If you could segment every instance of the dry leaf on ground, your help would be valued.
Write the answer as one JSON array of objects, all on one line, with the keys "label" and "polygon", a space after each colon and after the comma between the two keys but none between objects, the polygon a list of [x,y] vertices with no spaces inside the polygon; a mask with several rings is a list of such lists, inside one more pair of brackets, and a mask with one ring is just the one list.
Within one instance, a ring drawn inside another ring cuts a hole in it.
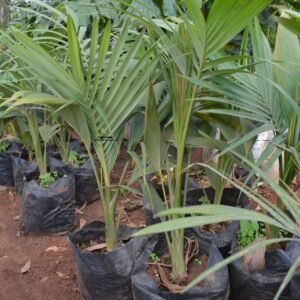
[{"label": "dry leaf on ground", "polygon": [[80,229],[87,224],[87,222],[84,218],[80,218],[79,223],[79,227]]},{"label": "dry leaf on ground", "polygon": [[76,208],[76,212],[79,214],[83,215],[84,214],[84,210],[87,205],[87,202],[85,202],[82,207],[78,208]]},{"label": "dry leaf on ground", "polygon": [[9,199],[11,202],[15,201],[15,197],[12,191],[9,191],[8,195]]},{"label": "dry leaf on ground", "polygon": [[107,244],[105,243],[100,243],[102,244],[97,244],[86,248],[83,250],[87,251],[91,251],[90,252],[98,250],[101,250],[107,247]]},{"label": "dry leaf on ground", "polygon": [[28,272],[31,266],[31,260],[30,258],[22,268],[21,271],[22,275],[23,274]]},{"label": "dry leaf on ground", "polygon": [[51,246],[52,247],[48,247],[45,251],[46,252],[51,252],[49,251],[54,252],[60,252],[68,250],[68,249],[63,247]]},{"label": "dry leaf on ground", "polygon": [[57,271],[55,272],[58,276],[59,277],[63,279],[67,279],[70,278],[70,274],[65,274],[61,272]]},{"label": "dry leaf on ground", "polygon": [[162,284],[166,287],[173,293],[180,293],[184,287],[179,285],[171,283],[167,276],[163,268],[159,265],[158,264],[158,269]]}]

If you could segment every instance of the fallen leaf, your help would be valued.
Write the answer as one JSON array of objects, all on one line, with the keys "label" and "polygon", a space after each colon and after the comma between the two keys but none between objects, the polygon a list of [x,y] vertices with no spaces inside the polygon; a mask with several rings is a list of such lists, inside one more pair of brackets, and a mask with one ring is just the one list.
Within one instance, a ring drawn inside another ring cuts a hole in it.
[{"label": "fallen leaf", "polygon": [[77,208],[75,210],[77,214],[83,215],[84,213],[84,212]]},{"label": "fallen leaf", "polygon": [[59,277],[63,279],[67,279],[71,277],[70,276],[69,274],[65,274],[61,272],[57,271],[55,272],[58,276]]},{"label": "fallen leaf", "polygon": [[83,250],[87,251],[91,251],[90,252],[103,249],[106,248],[107,244],[105,243],[100,243],[102,244],[97,244],[86,248]]},{"label": "fallen leaf", "polygon": [[123,202],[124,207],[125,211],[131,211],[136,209],[140,207],[143,207],[143,203],[142,199],[125,199]]},{"label": "fallen leaf", "polygon": [[47,281],[49,277],[44,277],[40,280],[41,282],[42,283],[43,283]]},{"label": "fallen leaf", "polygon": [[46,252],[51,252],[49,251],[54,252],[60,252],[68,250],[68,249],[63,247],[51,246],[52,247],[48,247],[45,251]]},{"label": "fallen leaf", "polygon": [[87,200],[83,205],[82,207],[78,208],[76,208],[76,212],[79,214],[83,215],[84,214],[84,210],[87,205]]},{"label": "fallen leaf", "polygon": [[163,268],[159,265],[158,264],[158,269],[162,284],[166,287],[173,293],[180,293],[184,287],[176,284],[174,284],[171,282],[169,280]]},{"label": "fallen leaf", "polygon": [[90,242],[90,246],[94,246],[100,244],[98,242],[91,240]]},{"label": "fallen leaf", "polygon": [[20,216],[18,215],[13,218],[14,221],[18,221],[20,218]]},{"label": "fallen leaf", "polygon": [[80,229],[87,224],[87,222],[84,218],[80,218],[79,224],[80,222],[79,227]]},{"label": "fallen leaf", "polygon": [[65,231],[61,232],[53,234],[53,236],[61,236],[65,235],[69,233],[69,231]]},{"label": "fallen leaf", "polygon": [[28,272],[31,266],[31,260],[30,258],[22,268],[21,271],[22,275],[23,274]]},{"label": "fallen leaf", "polygon": [[60,249],[56,246],[50,246],[52,247],[48,247],[45,251],[46,252],[52,251],[53,252],[58,252],[59,250]]},{"label": "fallen leaf", "polygon": [[15,201],[15,197],[12,191],[9,191],[8,195],[9,199],[11,202]]},{"label": "fallen leaf", "polygon": [[139,228],[142,227],[138,224],[136,224],[132,222],[128,222],[127,225],[128,227],[133,228]]}]

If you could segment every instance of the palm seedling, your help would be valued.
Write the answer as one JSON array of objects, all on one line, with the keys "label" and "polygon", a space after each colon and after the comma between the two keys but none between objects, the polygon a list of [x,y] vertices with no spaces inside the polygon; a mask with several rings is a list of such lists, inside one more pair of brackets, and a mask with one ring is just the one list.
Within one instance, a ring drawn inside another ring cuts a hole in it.
[{"label": "palm seedling", "polygon": [[[184,12],[179,7],[180,17],[173,22],[157,20],[149,21],[149,35],[156,42],[157,52],[163,51],[164,55],[160,61],[163,78],[166,82],[171,104],[173,138],[171,139],[177,150],[174,172],[172,176],[168,170],[168,160],[166,154],[166,143],[161,132],[154,94],[150,83],[149,101],[146,113],[145,134],[145,151],[151,164],[157,172],[168,171],[168,178],[169,198],[165,197],[165,207],[158,204],[156,192],[145,182],[144,191],[157,211],[166,210],[166,216],[169,209],[176,209],[185,205],[185,198],[182,194],[182,175],[184,171],[184,157],[186,145],[187,133],[191,118],[195,109],[195,101],[202,92],[201,83],[209,82],[220,73],[210,69],[224,62],[234,60],[234,57],[226,56],[219,59],[214,59],[214,55],[230,40],[246,26],[262,9],[272,1],[261,1],[243,2],[229,1],[225,4],[221,1],[215,1],[206,21],[203,16],[201,10],[196,1],[185,0],[181,2],[185,8]],[[184,256],[184,231],[181,227],[171,231],[167,235],[172,265],[172,273],[173,281],[179,283],[184,282],[187,272]],[[179,215],[173,214],[168,217],[176,224]],[[222,70],[224,75],[234,73],[240,70]],[[160,232],[164,232],[163,226],[159,224]]]},{"label": "palm seedling", "polygon": [[[223,175],[223,174],[207,165],[204,165],[209,168],[238,188],[261,207],[265,213],[260,213],[246,209],[221,205],[206,205],[176,208],[162,211],[157,214],[159,217],[164,218],[171,217],[168,221],[158,224],[153,225],[135,234],[135,236],[157,233],[194,227],[212,223],[236,220],[249,220],[252,222],[261,222],[277,228],[288,233],[292,238],[283,237],[266,239],[250,245],[246,247],[205,271],[189,284],[183,291],[184,292],[204,279],[213,273],[239,258],[258,250],[263,249],[273,244],[286,243],[293,241],[299,242],[298,238],[300,233],[299,215],[300,211],[299,204],[299,196],[290,188],[283,188],[266,173],[250,161],[245,160],[246,165],[257,172],[263,181],[270,186],[272,190],[282,201],[287,209],[288,213],[273,204],[261,195],[255,192],[245,185],[241,185]],[[293,262],[274,298],[279,299],[282,292],[294,275],[300,265],[300,259],[298,256]],[[171,216],[177,216],[175,220]]]},{"label": "palm seedling", "polygon": [[[116,208],[117,194],[113,192],[110,178],[110,174],[119,152],[124,125],[145,95],[148,79],[155,69],[157,60],[151,56],[151,49],[142,56],[138,54],[144,42],[144,32],[137,34],[130,30],[129,22],[125,22],[114,35],[110,21],[99,35],[99,23],[97,19],[93,19],[91,38],[85,44],[80,43],[72,18],[69,16],[67,20],[67,37],[62,38],[67,40],[68,45],[67,58],[67,65],[59,61],[36,42],[18,30],[12,30],[14,39],[6,36],[5,42],[17,60],[21,61],[27,68],[30,75],[43,85],[45,91],[40,93],[35,90],[21,91],[8,100],[11,110],[24,104],[31,105],[42,105],[52,110],[79,134],[85,146],[92,161],[99,188],[106,228],[106,242],[108,252],[118,247],[118,221],[116,217]],[[91,146],[95,150],[96,160],[100,161],[100,169],[95,168],[95,160],[91,151]],[[112,137],[103,141],[102,137]]]},{"label": "palm seedling", "polygon": [[[256,163],[267,171],[279,159],[279,172],[280,184],[289,186],[292,182],[299,169],[295,159],[296,155],[299,151],[299,83],[297,79],[299,75],[300,50],[299,41],[296,35],[279,25],[277,33],[275,48],[273,52],[257,20],[255,24],[249,28],[252,45],[255,65],[250,67],[254,74],[247,73],[233,74],[233,76],[226,78],[215,77],[206,87],[224,96],[214,98],[216,102],[229,104],[232,109],[207,109],[206,112],[214,114],[232,116],[234,107],[234,114],[241,119],[250,121],[256,123],[256,128],[252,130],[241,139],[235,142],[227,148],[227,152],[233,149],[262,132],[269,130],[273,131],[275,137],[266,148],[258,159]],[[226,62],[222,68],[233,68],[237,67],[235,64]],[[249,177],[255,173],[251,171]],[[284,45],[290,44],[288,48]],[[281,206],[280,199],[278,205]]]}]

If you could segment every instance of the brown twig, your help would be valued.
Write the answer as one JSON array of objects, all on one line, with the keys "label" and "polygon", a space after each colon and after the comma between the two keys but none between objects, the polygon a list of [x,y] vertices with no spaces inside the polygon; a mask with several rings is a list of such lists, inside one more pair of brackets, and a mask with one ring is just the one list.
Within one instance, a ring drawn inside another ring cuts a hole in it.
[{"label": "brown twig", "polygon": [[187,242],[185,258],[186,269],[188,268],[188,264],[191,260],[193,258],[198,255],[199,251],[199,242],[197,240],[188,238],[185,238]]},{"label": "brown twig", "polygon": [[149,262],[146,264],[150,265],[154,265],[170,268],[172,268],[172,266],[167,264],[161,263],[153,263]]}]

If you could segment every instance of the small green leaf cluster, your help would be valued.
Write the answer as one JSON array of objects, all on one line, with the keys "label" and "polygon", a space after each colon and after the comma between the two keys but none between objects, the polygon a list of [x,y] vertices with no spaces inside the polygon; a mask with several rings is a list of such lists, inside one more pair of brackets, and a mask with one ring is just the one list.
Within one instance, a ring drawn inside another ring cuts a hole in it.
[{"label": "small green leaf cluster", "polygon": [[156,253],[151,253],[150,257],[150,261],[153,263],[157,263],[160,262],[160,259]]},{"label": "small green leaf cluster", "polygon": [[207,196],[202,196],[198,201],[202,204],[211,204]]},{"label": "small green leaf cluster", "polygon": [[263,233],[264,230],[260,228],[259,223],[256,221],[241,220],[240,223],[240,228],[238,236],[238,242],[240,249],[244,248],[249,245],[253,242],[258,238],[266,236]]},{"label": "small green leaf cluster", "polygon": [[5,153],[8,149],[10,144],[8,142],[2,141],[0,143],[0,153]]},{"label": "small green leaf cluster", "polygon": [[51,184],[55,182],[58,177],[58,175],[57,171],[52,171],[54,172],[49,172],[39,176],[40,186],[42,186],[44,188],[48,188]]},{"label": "small green leaf cluster", "polygon": [[78,153],[74,151],[70,151],[69,157],[68,161],[69,159],[70,164],[74,167],[78,167],[82,166],[85,162],[87,157],[86,155],[78,154]]},{"label": "small green leaf cluster", "polygon": [[202,265],[203,263],[201,259],[197,258],[194,259],[194,263],[196,263],[198,265]]}]

